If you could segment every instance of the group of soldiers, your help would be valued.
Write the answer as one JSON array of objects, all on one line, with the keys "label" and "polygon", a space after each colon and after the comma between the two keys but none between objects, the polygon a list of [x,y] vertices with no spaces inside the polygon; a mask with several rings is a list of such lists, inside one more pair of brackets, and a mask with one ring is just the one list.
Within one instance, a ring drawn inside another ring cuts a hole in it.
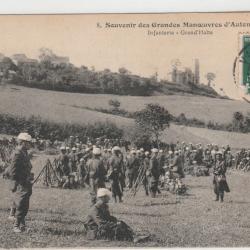
[{"label": "group of soldiers", "polygon": [[[203,146],[200,144],[195,144],[182,142],[163,149],[159,149],[154,147],[149,151],[139,148],[139,149],[119,140],[111,140],[98,138],[94,141],[89,140],[84,144],[76,137],[71,136],[66,142],[56,144],[60,151],[57,161],[56,173],[62,181],[62,187],[72,189],[88,185],[90,188],[91,202],[94,207],[94,213],[100,213],[105,212],[107,217],[111,218],[107,210],[107,202],[112,194],[115,202],[123,202],[124,191],[128,191],[135,195],[139,187],[143,186],[146,195],[150,195],[154,199],[167,182],[175,181],[178,185],[182,185],[182,180],[185,176],[185,167],[195,165],[203,165],[211,172],[212,170],[214,175],[213,182],[216,199],[214,200],[223,202],[224,196],[224,192],[230,192],[226,179],[226,174],[227,168],[232,167],[235,162],[241,162],[243,157],[249,157],[249,151],[244,150],[235,160],[230,149],[229,145],[220,149],[217,145],[210,144]],[[14,232],[22,232],[25,228],[25,220],[29,207],[29,200],[32,193],[32,181],[34,177],[31,171],[32,167],[28,153],[33,141],[30,135],[26,133],[20,133],[17,139],[18,144],[12,158],[7,172],[11,181],[11,190],[14,196],[10,217],[14,219]],[[118,222],[122,225],[121,230],[131,230],[125,223]],[[113,225],[113,219],[109,222]],[[87,222],[86,227],[90,226]],[[112,190],[110,194],[108,190]]]},{"label": "group of soldiers", "polygon": [[241,170],[245,172],[250,171],[250,150],[242,149],[240,151],[236,153],[235,160],[235,169],[237,170]]}]

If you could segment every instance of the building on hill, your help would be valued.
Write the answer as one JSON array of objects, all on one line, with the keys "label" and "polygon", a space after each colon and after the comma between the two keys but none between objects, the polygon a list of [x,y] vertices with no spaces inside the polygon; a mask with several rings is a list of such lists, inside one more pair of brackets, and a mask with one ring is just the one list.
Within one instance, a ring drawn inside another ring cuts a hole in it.
[{"label": "building on hill", "polygon": [[39,60],[29,58],[24,54],[14,54],[11,58],[13,62],[17,65],[19,63],[37,63],[38,61]]},{"label": "building on hill", "polygon": [[171,73],[173,83],[184,84],[192,83],[195,84],[200,84],[200,79],[199,64],[199,60],[197,59],[195,59],[195,63],[194,72],[189,68],[185,67],[184,69],[178,69],[177,67],[173,67],[173,69]]},{"label": "building on hill", "polygon": [[54,65],[65,64],[69,64],[69,57],[54,56],[51,58],[50,59],[51,63]]},{"label": "building on hill", "polygon": [[194,83],[196,84],[200,84],[200,72],[199,59],[195,59],[195,63],[194,78]]},{"label": "building on hill", "polygon": [[174,68],[172,72],[172,82],[175,83],[181,84],[194,83],[194,74],[190,68],[186,68],[183,70],[179,70],[176,68]]},{"label": "building on hill", "polygon": [[4,59],[5,55],[2,53],[0,53],[0,62]]}]

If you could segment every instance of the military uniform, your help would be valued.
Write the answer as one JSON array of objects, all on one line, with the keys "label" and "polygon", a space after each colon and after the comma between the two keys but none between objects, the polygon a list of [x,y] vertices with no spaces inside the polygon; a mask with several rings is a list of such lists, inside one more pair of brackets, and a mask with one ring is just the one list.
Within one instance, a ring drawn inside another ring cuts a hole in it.
[{"label": "military uniform", "polygon": [[145,157],[144,161],[143,165],[144,163],[144,172],[143,181],[143,185],[146,195],[149,195],[149,173],[150,161],[149,157]]},{"label": "military uniform", "polygon": [[156,156],[154,155],[153,155],[150,160],[149,167],[150,185],[151,196],[154,198],[156,196],[156,192],[160,189],[158,189],[158,185],[160,174],[159,166],[159,162]]},{"label": "military uniform", "polygon": [[111,181],[111,186],[112,194],[116,202],[116,198],[118,195],[119,201],[122,201],[122,197],[123,193],[121,179],[122,179],[124,175],[123,170],[123,163],[122,158],[114,154],[113,154],[109,160],[108,159],[109,173],[109,178]]},{"label": "military uniform", "polygon": [[133,230],[125,223],[121,221],[118,221],[115,217],[110,215],[109,208],[107,204],[102,202],[100,199],[91,209],[89,214],[86,219],[84,223],[85,228],[87,232],[87,235],[88,239],[98,239],[119,240],[123,240],[132,241],[134,236]]},{"label": "military uniform", "polygon": [[76,172],[77,168],[77,154],[73,152],[71,152],[68,157],[69,159],[69,169],[70,173],[75,172]]},{"label": "military uniform", "polygon": [[216,195],[216,200],[218,201],[220,197],[221,201],[222,202],[223,202],[224,196],[224,191],[229,192],[230,192],[230,190],[227,183],[225,174],[226,172],[226,166],[224,161],[222,160],[218,161],[216,161],[214,168],[214,180],[213,178],[214,191]]},{"label": "military uniform", "polygon": [[102,160],[98,158],[93,158],[88,160],[86,168],[90,186],[91,188],[90,194],[91,196],[91,200],[92,204],[95,204],[96,200],[96,195],[98,187],[99,188],[103,188],[105,187],[105,183],[106,171]]},{"label": "military uniform", "polygon": [[59,157],[58,162],[59,160],[59,165],[57,171],[58,172],[60,176],[68,176],[70,174],[69,159],[68,155],[66,154],[61,154]]},{"label": "military uniform", "polygon": [[16,216],[15,227],[19,227],[20,225],[25,226],[25,218],[27,214],[29,209],[29,205],[30,197],[32,193],[32,186],[31,179],[32,175],[31,170],[32,166],[29,158],[27,150],[20,147],[14,152],[9,170],[9,173],[11,181],[11,191],[15,194],[14,198],[14,202],[16,210]]},{"label": "military uniform", "polygon": [[81,162],[77,164],[77,169],[79,180],[80,185],[83,187],[85,186],[86,170],[85,166],[85,162],[83,161],[79,161]]},{"label": "military uniform", "polygon": [[129,183],[129,188],[132,188],[133,184],[136,179],[136,178],[138,171],[139,166],[139,162],[136,156],[135,155],[131,155],[127,160],[127,175]]},{"label": "military uniform", "polygon": [[177,178],[182,178],[184,177],[184,173],[182,167],[182,161],[181,156],[177,155],[176,154],[173,160],[173,162],[171,166],[173,174],[174,177]]}]

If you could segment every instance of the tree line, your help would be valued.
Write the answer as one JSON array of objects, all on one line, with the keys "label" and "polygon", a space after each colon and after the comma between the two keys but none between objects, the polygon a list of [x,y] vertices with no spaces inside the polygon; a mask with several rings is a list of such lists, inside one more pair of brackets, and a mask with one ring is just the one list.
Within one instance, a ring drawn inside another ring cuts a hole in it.
[{"label": "tree line", "polygon": [[102,93],[124,95],[146,96],[153,95],[156,91],[164,94],[189,93],[198,95],[202,95],[214,97],[220,97],[213,88],[203,85],[185,84],[174,84],[164,80],[158,80],[156,75],[149,77],[144,77],[133,74],[130,71],[123,67],[119,68],[117,72],[111,72],[111,70],[107,68],[97,72],[94,67],[89,68],[85,66],[77,67],[71,63],[59,62],[55,63],[54,58],[60,58],[48,49],[41,49],[40,51],[39,60],[20,60],[14,63],[12,59],[8,57],[4,57],[0,62],[0,82],[9,83],[29,87],[50,90],[85,93]]}]

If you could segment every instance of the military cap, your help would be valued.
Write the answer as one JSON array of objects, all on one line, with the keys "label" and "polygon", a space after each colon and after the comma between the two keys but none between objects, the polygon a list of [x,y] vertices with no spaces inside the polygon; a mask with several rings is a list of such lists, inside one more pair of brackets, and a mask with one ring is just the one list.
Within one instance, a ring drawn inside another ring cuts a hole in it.
[{"label": "military cap", "polygon": [[28,133],[22,132],[24,133],[20,133],[17,137],[17,139],[24,141],[26,141],[31,142],[32,140],[31,134],[30,136]]},{"label": "military cap", "polygon": [[121,148],[117,146],[115,146],[112,148],[112,152],[117,151],[121,151]]},{"label": "military cap", "polygon": [[99,188],[97,191],[97,196],[98,198],[102,197],[107,196],[111,198],[111,193],[108,189],[104,188]]},{"label": "military cap", "polygon": [[214,154],[217,155],[221,155],[224,154],[220,151],[218,151]]},{"label": "military cap", "polygon": [[100,155],[101,153],[101,149],[96,147],[94,147],[93,150],[93,154],[96,155]]},{"label": "military cap", "polygon": [[154,153],[157,153],[158,151],[158,149],[156,148],[154,148],[150,150]]}]

